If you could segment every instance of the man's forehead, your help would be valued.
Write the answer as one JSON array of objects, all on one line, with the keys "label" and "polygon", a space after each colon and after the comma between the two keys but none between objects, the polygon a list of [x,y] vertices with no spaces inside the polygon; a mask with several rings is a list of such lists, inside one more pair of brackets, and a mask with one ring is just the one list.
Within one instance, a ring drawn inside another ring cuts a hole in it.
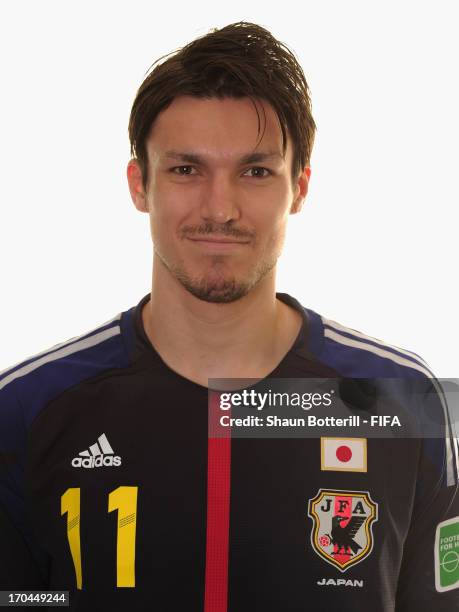
[{"label": "man's forehead", "polygon": [[179,161],[191,163],[203,163],[208,159],[215,157],[220,157],[233,160],[243,164],[268,161],[277,162],[284,161],[285,157],[280,150],[266,149],[260,149],[244,153],[233,152],[223,149],[201,150],[194,148],[190,149],[176,149],[158,150],[154,153],[161,159]]},{"label": "man's forehead", "polygon": [[[258,118],[253,103],[249,98],[208,98],[202,99],[189,96],[181,96],[174,99],[171,104],[158,115],[151,128],[147,142],[148,152],[156,157],[175,159],[183,159],[187,157],[188,161],[207,158],[219,158],[237,161],[257,161],[268,160],[273,162],[285,160],[282,131],[277,115],[269,103],[257,102]],[[265,112],[260,110],[261,103]]]}]

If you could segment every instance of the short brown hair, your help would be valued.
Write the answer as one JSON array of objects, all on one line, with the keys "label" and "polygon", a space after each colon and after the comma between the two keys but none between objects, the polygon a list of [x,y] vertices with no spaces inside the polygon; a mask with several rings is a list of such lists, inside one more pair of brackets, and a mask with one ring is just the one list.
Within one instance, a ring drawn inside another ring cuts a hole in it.
[{"label": "short brown hair", "polygon": [[[278,115],[282,132],[284,156],[287,144],[287,130],[292,140],[293,147],[292,180],[296,178],[305,166],[309,164],[316,128],[311,112],[309,89],[302,69],[292,52],[266,29],[256,24],[241,21],[222,27],[196,39],[182,48],[156,60],[138,91],[132,107],[129,123],[129,135],[131,146],[131,154],[140,164],[145,189],[148,181],[148,161],[146,142],[150,129],[158,114],[169,106],[176,96],[188,95],[200,98],[247,98],[264,100],[270,103]],[[256,104],[258,119],[258,134],[260,131],[260,120]]]}]

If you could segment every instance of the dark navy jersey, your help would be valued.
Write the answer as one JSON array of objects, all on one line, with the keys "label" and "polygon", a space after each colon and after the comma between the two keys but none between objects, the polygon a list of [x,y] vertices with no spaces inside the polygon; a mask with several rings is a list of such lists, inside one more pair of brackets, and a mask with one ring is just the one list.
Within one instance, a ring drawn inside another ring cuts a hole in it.
[{"label": "dark navy jersey", "polygon": [[[457,492],[457,438],[438,382],[420,357],[324,318],[286,294],[278,293],[277,298],[300,311],[304,322],[294,344],[268,378],[301,379],[339,378],[361,382],[356,388],[365,399],[378,393],[377,383],[369,394],[363,381],[385,379],[403,381],[397,389],[399,406],[410,406],[411,414],[433,409],[445,435],[433,437],[348,438],[336,436],[307,438],[211,438],[208,433],[208,389],[179,375],[164,362],[149,341],[142,326],[141,309],[151,296],[97,328],[14,365],[0,374],[0,590],[69,590],[71,609],[81,611],[293,612],[316,611],[459,611],[459,496]],[[425,389],[425,397],[417,391],[415,402],[409,393],[413,382]]]}]

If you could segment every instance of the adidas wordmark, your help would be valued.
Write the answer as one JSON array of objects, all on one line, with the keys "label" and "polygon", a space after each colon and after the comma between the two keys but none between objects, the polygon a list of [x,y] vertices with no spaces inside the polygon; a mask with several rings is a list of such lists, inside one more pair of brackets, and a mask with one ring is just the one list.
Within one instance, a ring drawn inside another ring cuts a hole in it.
[{"label": "adidas wordmark", "polygon": [[114,451],[109,443],[105,434],[103,433],[98,438],[98,442],[90,446],[88,450],[81,451],[78,457],[73,458],[71,464],[73,467],[94,468],[98,467],[121,466],[121,457],[114,455]]}]

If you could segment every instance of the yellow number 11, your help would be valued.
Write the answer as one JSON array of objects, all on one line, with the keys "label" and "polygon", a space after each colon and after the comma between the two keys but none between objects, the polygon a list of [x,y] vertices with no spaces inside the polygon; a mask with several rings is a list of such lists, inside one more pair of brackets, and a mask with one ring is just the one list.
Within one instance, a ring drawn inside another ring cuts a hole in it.
[{"label": "yellow number 11", "polygon": [[[135,587],[135,548],[136,526],[137,497],[138,487],[130,486],[120,486],[109,494],[108,501],[108,513],[118,509],[117,536],[117,587]],[[80,488],[68,488],[61,497],[61,515],[67,514],[67,534],[70,550],[74,565],[76,578],[77,589],[82,589],[82,568],[80,534]]]}]

